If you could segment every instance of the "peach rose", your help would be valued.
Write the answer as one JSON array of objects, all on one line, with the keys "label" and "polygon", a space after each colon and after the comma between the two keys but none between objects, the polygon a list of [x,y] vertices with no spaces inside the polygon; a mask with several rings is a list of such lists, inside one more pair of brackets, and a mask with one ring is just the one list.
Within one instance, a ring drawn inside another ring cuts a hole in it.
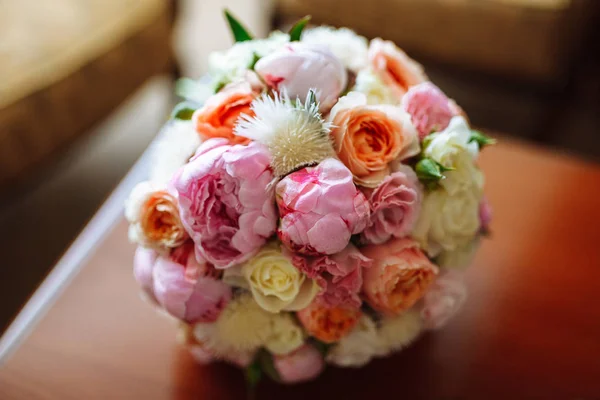
[{"label": "peach rose", "polygon": [[358,322],[362,314],[359,308],[341,306],[329,307],[318,301],[314,301],[310,306],[296,313],[298,318],[308,333],[319,340],[326,343],[333,343],[338,341],[343,337],[350,333],[350,332]]},{"label": "peach rose", "polygon": [[180,219],[177,200],[174,195],[150,182],[142,182],[134,188],[126,204],[126,217],[130,223],[129,234],[130,240],[143,246],[161,250],[177,247],[184,243],[188,236]]},{"label": "peach rose", "polygon": [[377,186],[390,172],[390,163],[395,160],[401,160],[418,154],[420,150],[417,132],[410,121],[410,116],[399,107],[388,105],[367,105],[367,100],[364,94],[356,92],[352,92],[341,98],[332,110],[329,118],[334,127],[331,132],[334,142],[335,151],[340,159],[351,171],[357,184],[372,188]]},{"label": "peach rose", "polygon": [[251,140],[234,134],[233,130],[241,114],[253,115],[250,106],[256,95],[249,82],[239,82],[227,86],[222,90],[209,98],[203,107],[194,113],[192,119],[196,130],[204,140],[217,137],[229,140],[231,144],[246,144]]},{"label": "peach rose", "polygon": [[423,82],[428,79],[423,71],[423,67],[415,61],[409,57],[391,41],[385,41],[377,37],[370,42],[368,54],[370,66],[385,84],[390,86],[396,96],[400,98],[407,92],[410,87]]},{"label": "peach rose", "polygon": [[398,315],[413,306],[418,300],[422,298],[438,273],[438,268],[433,264],[429,260],[420,249],[417,242],[411,239],[405,238],[392,240],[382,245],[371,245],[362,249],[364,255],[374,260],[373,267],[363,270],[364,280],[363,291],[367,302],[375,309],[389,316]]}]

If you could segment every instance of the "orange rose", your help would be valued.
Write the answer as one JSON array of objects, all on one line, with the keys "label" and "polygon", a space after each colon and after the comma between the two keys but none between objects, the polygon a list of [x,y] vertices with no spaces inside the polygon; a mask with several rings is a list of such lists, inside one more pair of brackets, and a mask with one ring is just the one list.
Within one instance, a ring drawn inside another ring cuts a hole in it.
[{"label": "orange rose", "polygon": [[368,53],[369,61],[372,68],[382,80],[385,84],[390,86],[398,98],[402,97],[407,91],[409,87],[428,80],[423,71],[423,67],[415,61],[409,57],[391,41],[385,41],[377,37],[370,42]]},{"label": "orange rose", "polygon": [[308,333],[323,342],[328,343],[337,342],[343,337],[350,333],[362,315],[360,309],[342,306],[328,307],[318,302],[314,302],[306,308],[296,313],[298,318]]},{"label": "orange rose", "polygon": [[374,261],[373,267],[363,270],[364,279],[363,290],[367,302],[375,309],[387,315],[398,315],[407,310],[423,297],[426,291],[435,278],[439,269],[433,264],[429,260],[420,249],[417,242],[411,239],[404,238],[402,239],[394,239],[382,245],[373,245],[362,248],[363,254]]},{"label": "orange rose", "polygon": [[181,222],[176,198],[166,191],[160,189],[150,182],[142,182],[134,188],[127,202],[126,209],[126,217],[130,223],[129,236],[131,240],[144,246],[162,250],[177,247],[184,243],[188,236]]},{"label": "orange rose", "polygon": [[218,137],[227,139],[233,144],[246,144],[250,142],[250,139],[240,136],[235,135],[233,131],[236,124],[241,114],[254,115],[250,105],[255,97],[255,93],[249,83],[245,82],[240,82],[235,84],[229,85],[219,92],[209,98],[203,107],[195,112],[192,118],[196,130],[204,140]]},{"label": "orange rose", "polygon": [[364,94],[353,92],[341,98],[332,110],[329,118],[333,124],[331,134],[333,138],[335,151],[340,159],[353,173],[355,182],[360,185],[373,188],[377,186],[390,172],[389,164],[394,160],[408,158],[419,153],[418,135],[410,120],[410,116],[401,108],[389,105],[367,105],[367,100]]}]

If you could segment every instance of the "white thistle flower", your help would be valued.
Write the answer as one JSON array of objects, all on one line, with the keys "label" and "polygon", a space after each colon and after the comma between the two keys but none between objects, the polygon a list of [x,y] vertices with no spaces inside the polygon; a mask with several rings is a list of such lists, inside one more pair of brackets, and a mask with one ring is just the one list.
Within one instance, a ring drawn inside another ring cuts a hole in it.
[{"label": "white thistle flower", "polygon": [[235,128],[235,134],[246,137],[264,144],[268,147],[272,155],[272,166],[276,175],[283,176],[299,168],[317,163],[333,155],[333,149],[330,135],[331,123],[325,121],[319,111],[319,104],[315,99],[315,90],[310,90],[303,105],[298,98],[295,103],[285,94],[281,95],[276,94],[272,97],[266,94],[253,101],[251,106],[254,113],[253,117],[243,115]]}]

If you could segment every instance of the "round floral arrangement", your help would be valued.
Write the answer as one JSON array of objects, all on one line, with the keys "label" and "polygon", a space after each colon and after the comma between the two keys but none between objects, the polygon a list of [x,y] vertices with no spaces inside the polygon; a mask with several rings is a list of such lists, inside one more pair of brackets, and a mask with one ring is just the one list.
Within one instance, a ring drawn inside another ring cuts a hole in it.
[{"label": "round floral arrangement", "polygon": [[464,112],[426,77],[422,67],[389,41],[364,38],[345,28],[319,27],[304,31],[307,17],[293,26],[289,33],[275,32],[265,39],[253,39],[244,27],[226,12],[236,43],[227,51],[210,54],[210,73],[200,81],[185,79],[178,82],[177,92],[187,100],[177,105],[154,152],[149,180],[135,187],[126,205],[130,239],[139,245],[134,258],[134,274],[145,294],[156,305],[178,320],[184,341],[198,362],[226,361],[247,369],[247,378],[254,383],[263,372],[279,382],[292,383],[316,378],[328,363],[340,367],[359,367],[405,348],[424,330],[441,328],[465,301],[466,291],[461,272],[469,264],[482,236],[487,234],[492,212],[483,195],[483,174],[477,166],[478,152],[494,141],[471,128]]}]

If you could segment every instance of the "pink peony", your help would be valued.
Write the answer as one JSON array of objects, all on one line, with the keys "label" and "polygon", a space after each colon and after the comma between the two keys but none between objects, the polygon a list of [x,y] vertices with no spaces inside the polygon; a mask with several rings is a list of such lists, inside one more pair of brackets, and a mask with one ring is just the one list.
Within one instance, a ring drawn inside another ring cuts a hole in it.
[{"label": "pink peony", "polygon": [[270,167],[270,155],[266,147],[254,142],[247,146],[231,145],[224,139],[210,139],[203,143],[189,163],[183,166],[174,178],[173,184],[178,193],[180,213],[183,225],[195,243],[197,253],[218,268],[227,268],[245,261],[252,257],[275,231],[277,220],[273,194],[273,189],[269,187],[274,177]]},{"label": "pink peony", "polygon": [[282,356],[275,355],[273,358],[273,364],[282,382],[287,383],[296,383],[308,381],[317,377],[324,370],[324,361],[320,352],[314,346],[306,344],[293,352]]},{"label": "pink peony", "polygon": [[158,303],[169,313],[175,317],[189,323],[202,322],[214,322],[227,304],[231,297],[231,288],[218,279],[219,272],[206,262],[198,262],[194,254],[192,243],[188,242],[179,248],[173,251],[169,258],[160,256],[156,261],[153,273],[154,291]]},{"label": "pink peony", "polygon": [[467,296],[467,290],[461,273],[457,271],[449,271],[437,278],[425,295],[421,315],[424,322],[424,326],[428,329],[438,329],[444,326],[457,312],[461,308],[465,301]]},{"label": "pink peony", "polygon": [[423,297],[438,273],[438,269],[421,251],[417,242],[408,238],[390,240],[382,245],[373,245],[362,248],[363,254],[373,259],[373,267],[365,269],[363,290],[366,301],[376,310],[386,315],[391,316],[399,315],[409,309]]},{"label": "pink peony", "polygon": [[139,246],[135,251],[134,260],[134,276],[143,291],[148,297],[152,301],[156,302],[156,298],[154,292],[154,286],[153,273],[156,260],[158,256],[155,250]]},{"label": "pink peony", "polygon": [[381,244],[387,241],[392,237],[401,238],[410,234],[414,227],[419,215],[423,195],[422,190],[415,172],[409,167],[403,165],[399,170],[386,177],[375,190],[365,190],[371,209],[370,222],[361,235],[361,239],[364,243],[373,244]]},{"label": "pink peony", "polygon": [[442,131],[449,125],[450,121],[457,113],[458,109],[444,93],[436,86],[430,82],[425,82],[411,87],[402,99],[402,106],[411,116],[412,123],[418,131],[420,140],[433,132]]},{"label": "pink peony", "polygon": [[347,84],[347,73],[343,63],[324,46],[306,44],[301,42],[294,42],[275,52],[260,59],[255,66],[255,70],[264,80],[270,86],[279,91],[285,92],[293,99],[298,98],[305,99],[310,89],[316,89],[320,103],[320,108],[322,112],[328,111],[335,103]]},{"label": "pink peony", "polygon": [[290,250],[306,254],[332,254],[340,252],[348,245],[351,235],[359,233],[366,227],[369,219],[369,207],[366,198],[354,185],[352,173],[339,160],[328,158],[316,166],[304,168],[288,175],[277,184],[276,196],[281,218],[278,234],[281,240]]},{"label": "pink peony", "polygon": [[359,296],[363,281],[363,268],[371,266],[371,260],[366,257],[355,247],[350,243],[345,249],[340,252],[333,255],[326,255],[313,257],[290,253],[290,256],[294,265],[312,279],[316,279],[322,290],[319,295],[318,299],[328,306],[333,307],[338,305],[359,308],[362,302]]},{"label": "pink peony", "polygon": [[403,51],[396,46],[393,42],[376,38],[370,41],[368,52],[369,62],[373,69],[386,85],[391,88],[396,97],[401,98],[411,87],[427,80],[427,76],[424,74],[422,66],[412,59]]}]

